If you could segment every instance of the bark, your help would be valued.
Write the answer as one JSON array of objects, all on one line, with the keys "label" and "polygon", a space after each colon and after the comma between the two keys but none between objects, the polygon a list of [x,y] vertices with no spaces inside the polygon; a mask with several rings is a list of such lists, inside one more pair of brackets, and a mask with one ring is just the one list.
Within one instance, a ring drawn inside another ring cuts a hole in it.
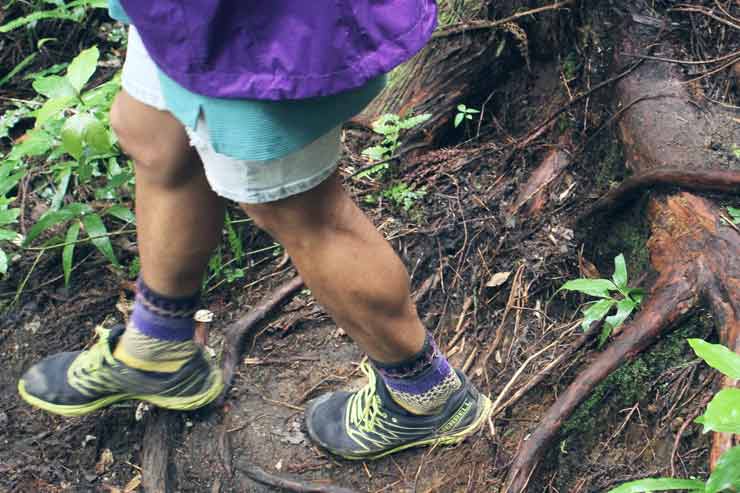
[{"label": "bark", "polygon": [[[433,115],[426,122],[406,133],[401,151],[412,149],[417,151],[444,141],[449,132],[454,130],[452,123],[460,103],[475,108],[508,75],[512,66],[528,63],[528,42],[517,39],[513,32],[527,32],[510,29],[512,22],[523,23],[519,19],[526,16],[515,14],[509,23],[484,22],[486,17],[504,20],[516,12],[528,11],[531,2],[524,0],[467,0],[460,5],[452,6],[461,2],[439,2],[439,28],[433,39],[419,54],[391,74],[388,86],[355,121],[366,126],[383,113],[392,113],[406,116],[427,113]],[[538,31],[552,35],[551,23],[542,21],[556,18],[551,12],[573,2],[558,2],[551,8],[537,10]],[[504,50],[499,51],[504,37],[508,38]]]},{"label": "bark", "polygon": [[[709,200],[685,191],[672,194],[663,191],[652,194],[647,207],[651,236],[648,243],[653,268],[659,274],[640,313],[623,330],[619,337],[585,369],[556,401],[530,436],[520,447],[507,479],[507,491],[524,492],[538,461],[562,424],[599,383],[623,362],[636,355],[701,302],[707,302],[714,316],[721,342],[738,352],[740,348],[740,255],[740,233],[720,220],[721,209]],[[677,186],[692,185],[686,178],[710,187],[694,186],[689,187],[737,192],[739,172],[737,160],[729,159],[712,144],[728,145],[739,140],[737,125],[728,124],[729,115],[717,108],[691,101],[678,67],[668,63],[650,61],[617,84],[618,105],[626,109],[619,124],[619,134],[624,146],[627,166],[635,174],[624,188],[630,191],[658,182]],[[656,34],[635,22],[624,29],[625,37],[617,54],[642,54],[644,47]],[[710,459],[712,463],[738,439],[727,434],[715,434]],[[618,194],[607,199],[606,206],[619,203]],[[627,55],[618,55],[617,65],[626,65]],[[663,51],[671,53],[670,46],[662,46]]]}]

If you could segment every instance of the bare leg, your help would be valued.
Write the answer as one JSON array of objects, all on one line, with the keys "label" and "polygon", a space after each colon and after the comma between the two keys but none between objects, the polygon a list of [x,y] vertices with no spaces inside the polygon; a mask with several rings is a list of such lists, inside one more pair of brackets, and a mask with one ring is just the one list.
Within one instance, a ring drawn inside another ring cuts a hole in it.
[{"label": "bare leg", "polygon": [[424,343],[425,332],[410,296],[408,272],[391,247],[343,188],[338,177],[334,176],[314,189],[280,201],[256,205],[242,204],[242,208],[263,228],[283,244],[313,295],[372,359],[386,363],[403,361],[419,351]]},{"label": "bare leg", "polygon": [[170,113],[154,109],[121,92],[114,103],[111,113],[111,119],[122,148],[134,159],[136,166],[136,207],[138,242],[141,264],[141,275],[148,286],[163,295],[175,297],[192,295],[199,290],[209,257],[220,240],[220,233],[223,226],[224,203],[209,187],[201,163],[182,126]]}]

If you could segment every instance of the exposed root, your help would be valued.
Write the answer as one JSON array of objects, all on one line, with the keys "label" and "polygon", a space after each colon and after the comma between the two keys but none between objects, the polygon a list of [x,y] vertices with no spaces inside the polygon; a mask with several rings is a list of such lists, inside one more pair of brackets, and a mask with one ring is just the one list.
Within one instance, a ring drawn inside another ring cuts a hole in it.
[{"label": "exposed root", "polygon": [[672,186],[686,189],[704,191],[718,191],[730,193],[736,195],[740,195],[740,171],[728,170],[692,169],[667,167],[649,170],[643,173],[631,177],[622,182],[618,187],[610,191],[595,202],[581,214],[579,219],[587,218],[595,213],[614,209],[630,201],[638,193],[655,186]]},{"label": "exposed root", "polygon": [[177,490],[170,469],[172,462],[170,455],[171,441],[180,434],[178,413],[162,409],[155,409],[146,417],[145,430],[142,446],[141,466],[142,470],[142,484],[146,492],[159,493],[168,493]]},{"label": "exposed root", "polygon": [[355,490],[345,488],[316,482],[309,482],[277,476],[267,472],[261,468],[253,464],[242,460],[237,463],[236,468],[250,478],[259,483],[289,491],[294,492],[329,493],[356,493]]},{"label": "exposed root", "polygon": [[598,384],[624,361],[636,355],[658,337],[666,327],[681,319],[694,305],[698,299],[691,283],[681,276],[677,275],[658,282],[656,291],[651,293],[648,303],[638,315],[593,363],[584,371],[574,381],[549,409],[532,434],[522,444],[512,465],[507,479],[505,491],[518,493],[525,491],[529,479],[539,459],[553,439],[564,422],[581,402],[585,399]]},{"label": "exposed root", "polygon": [[252,329],[280,305],[284,303],[303,287],[303,279],[297,276],[283,284],[267,295],[251,310],[245,315],[229,326],[224,331],[224,350],[222,364],[224,383],[224,390],[218,402],[222,402],[232,383],[235,370],[241,358],[245,339]]}]

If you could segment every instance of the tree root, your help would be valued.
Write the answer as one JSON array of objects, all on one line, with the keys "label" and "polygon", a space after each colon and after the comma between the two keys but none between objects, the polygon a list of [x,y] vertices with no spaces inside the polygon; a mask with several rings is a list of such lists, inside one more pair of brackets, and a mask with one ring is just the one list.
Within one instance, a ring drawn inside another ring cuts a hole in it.
[{"label": "tree root", "polygon": [[277,476],[267,472],[261,468],[255,465],[242,460],[238,462],[235,468],[253,480],[259,483],[293,492],[307,493],[355,493],[357,491],[341,487],[315,482],[309,482]]},{"label": "tree root", "polygon": [[740,171],[729,170],[692,169],[666,167],[649,170],[643,173],[631,177],[622,182],[618,187],[610,191],[588,207],[578,218],[585,219],[598,212],[615,209],[628,202],[638,193],[655,186],[672,186],[690,190],[727,192],[736,195],[740,195]]},{"label": "tree root", "polygon": [[[672,195],[654,194],[649,198],[647,216],[652,229],[648,245],[652,265],[658,276],[641,311],[613,342],[579,375],[549,409],[536,428],[521,444],[507,478],[505,492],[520,493],[525,490],[539,460],[565,420],[602,380],[626,360],[634,357],[701,302],[709,303],[721,342],[737,352],[740,348],[740,255],[740,232],[721,221],[721,209],[707,200],[687,192]],[[635,192],[656,185],[671,185],[694,190],[713,190],[736,193],[740,190],[740,170],[734,162],[723,164],[720,156],[707,146],[706,142],[735,142],[736,126],[728,125],[724,113],[692,104],[678,69],[671,63],[652,61],[644,64],[617,84],[617,95],[622,105],[638,100],[626,110],[619,124],[619,132],[633,177],[595,203],[582,217],[619,205]],[[647,41],[654,39],[654,31],[633,22],[627,29],[616,58],[638,54]],[[715,432],[710,458],[712,468],[720,455],[738,440],[731,435]]]},{"label": "tree root", "polygon": [[222,403],[232,383],[235,370],[241,360],[245,339],[255,326],[263,320],[274,310],[299,291],[303,286],[303,280],[299,275],[283,284],[260,300],[258,304],[244,316],[228,326],[225,330],[224,350],[222,362],[224,385],[224,391],[217,402]]}]

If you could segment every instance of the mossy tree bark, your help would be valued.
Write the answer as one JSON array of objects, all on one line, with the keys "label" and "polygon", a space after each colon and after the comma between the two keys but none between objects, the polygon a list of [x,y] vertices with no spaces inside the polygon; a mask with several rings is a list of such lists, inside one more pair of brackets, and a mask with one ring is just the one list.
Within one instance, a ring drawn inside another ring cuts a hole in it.
[{"label": "mossy tree bark", "polygon": [[[391,73],[388,86],[355,121],[368,126],[375,119],[386,112],[405,116],[429,113],[432,118],[405,134],[403,150],[428,148],[433,144],[442,142],[453,126],[457,105],[462,104],[473,107],[481,102],[508,74],[513,66],[528,64],[530,35],[513,22],[493,23],[485,19],[506,19],[516,12],[528,11],[542,4],[529,0],[448,0],[439,2],[438,29],[430,43],[414,58]],[[551,13],[542,13],[537,16],[538,24],[533,36],[551,38],[558,17]],[[574,2],[560,2],[564,5]]]},{"label": "mossy tree bark", "polygon": [[[740,348],[740,232],[721,219],[722,211],[713,201],[685,191],[674,192],[654,188],[647,205],[647,216],[652,228],[648,244],[652,266],[658,276],[651,288],[644,306],[632,322],[626,325],[617,339],[586,368],[554,403],[518,452],[509,473],[507,491],[518,493],[524,491],[542,453],[553,440],[562,424],[599,383],[623,362],[641,352],[664,331],[677,323],[702,302],[708,305],[713,314],[721,342],[737,352]],[[627,192],[659,183],[740,194],[740,164],[722,149],[739,140],[740,130],[730,114],[715,106],[708,106],[692,101],[679,69],[675,64],[649,61],[617,84],[618,107],[626,109],[619,124],[619,132],[633,177],[624,184]],[[647,45],[655,39],[655,32],[636,23],[628,23],[616,63],[622,67],[634,60],[632,56],[644,53]],[[740,443],[733,435],[715,433],[710,458],[711,466],[729,447]],[[606,203],[613,206],[629,195],[617,189]],[[671,46],[663,45],[661,55],[671,58]]]}]

